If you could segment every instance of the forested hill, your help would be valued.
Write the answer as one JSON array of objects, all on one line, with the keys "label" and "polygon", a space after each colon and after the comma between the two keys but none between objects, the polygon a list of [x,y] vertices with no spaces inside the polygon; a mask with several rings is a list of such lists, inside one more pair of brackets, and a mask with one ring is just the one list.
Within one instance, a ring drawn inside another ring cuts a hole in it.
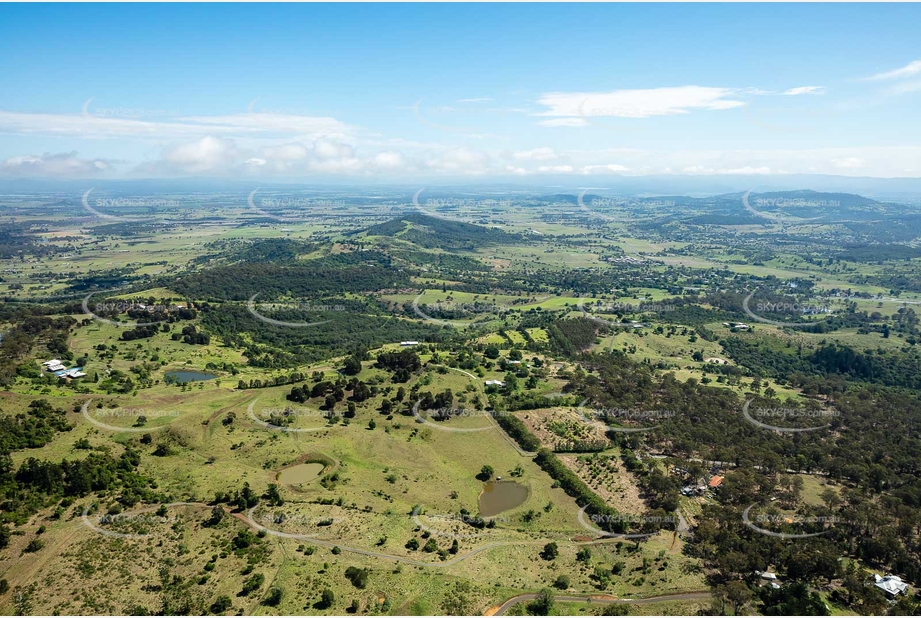
[{"label": "forested hill", "polygon": [[396,219],[370,227],[360,233],[370,236],[384,236],[402,239],[428,249],[461,250],[468,250],[500,243],[513,243],[521,239],[517,234],[510,234],[498,229],[434,217],[420,213],[407,213]]}]

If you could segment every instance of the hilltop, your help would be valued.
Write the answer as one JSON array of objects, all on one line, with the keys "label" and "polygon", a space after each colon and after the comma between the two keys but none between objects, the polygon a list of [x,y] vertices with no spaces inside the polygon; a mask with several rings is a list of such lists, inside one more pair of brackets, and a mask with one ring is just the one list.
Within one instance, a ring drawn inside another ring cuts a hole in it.
[{"label": "hilltop", "polygon": [[420,213],[407,213],[397,218],[368,228],[357,233],[367,236],[382,236],[401,239],[428,249],[459,250],[470,250],[485,246],[506,243],[513,243],[521,239],[517,234],[510,234],[498,229],[457,221],[434,217]]}]

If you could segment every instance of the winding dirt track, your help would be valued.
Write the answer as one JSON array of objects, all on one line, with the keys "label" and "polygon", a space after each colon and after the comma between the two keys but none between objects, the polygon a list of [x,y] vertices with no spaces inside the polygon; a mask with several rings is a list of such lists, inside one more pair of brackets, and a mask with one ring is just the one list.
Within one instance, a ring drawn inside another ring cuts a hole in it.
[{"label": "winding dirt track", "polygon": [[[554,600],[560,602],[580,602],[598,604],[623,603],[638,604],[646,604],[667,601],[703,600],[712,597],[709,592],[700,591],[696,592],[677,593],[634,599],[622,599],[607,595],[563,595],[555,596]],[[486,616],[502,615],[516,603],[534,600],[538,597],[538,593],[526,593],[510,598],[500,606],[487,611]]]}]

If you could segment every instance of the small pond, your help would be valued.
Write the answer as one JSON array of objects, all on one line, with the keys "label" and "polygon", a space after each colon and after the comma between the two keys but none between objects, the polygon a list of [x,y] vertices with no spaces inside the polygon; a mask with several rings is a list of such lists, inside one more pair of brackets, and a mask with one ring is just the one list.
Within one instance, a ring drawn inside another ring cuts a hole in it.
[{"label": "small pond", "polygon": [[485,484],[482,492],[479,497],[479,514],[483,517],[491,517],[503,512],[514,508],[525,502],[529,494],[528,487],[512,481],[492,481]]},{"label": "small pond", "polygon": [[278,480],[282,483],[288,485],[296,485],[309,482],[317,478],[325,468],[324,464],[313,462],[298,464],[281,470],[278,476]]},{"label": "small pond", "polygon": [[165,378],[171,378],[178,383],[185,383],[197,381],[202,381],[214,379],[218,377],[217,375],[195,371],[182,370],[180,371],[170,371],[165,374]]}]

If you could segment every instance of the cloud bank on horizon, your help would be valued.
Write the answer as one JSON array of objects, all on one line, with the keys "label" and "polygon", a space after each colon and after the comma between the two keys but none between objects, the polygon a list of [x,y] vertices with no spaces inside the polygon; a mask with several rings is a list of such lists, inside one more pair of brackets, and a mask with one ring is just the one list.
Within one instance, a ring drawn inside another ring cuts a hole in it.
[{"label": "cloud bank on horizon", "polygon": [[[321,109],[271,109],[265,105],[274,95],[261,94],[236,110],[224,100],[202,97],[214,113],[188,112],[173,93],[161,100],[148,88],[125,107],[117,104],[119,94],[93,92],[82,100],[73,98],[73,112],[35,96],[27,107],[0,99],[0,176],[11,178],[164,178],[198,176],[309,179],[500,178],[674,174],[693,175],[758,175],[821,174],[882,177],[921,177],[921,152],[916,117],[903,111],[917,106],[921,90],[921,59],[903,58],[873,72],[823,79],[784,76],[778,70],[746,75],[746,82],[729,85],[725,77],[716,82],[703,67],[686,66],[684,83],[644,77],[641,70],[559,77],[565,59],[544,79],[538,70],[528,74],[528,88],[470,83],[470,76],[440,54],[447,67],[442,78],[453,81],[455,92],[418,85],[419,98],[412,88],[375,90],[374,86],[344,74],[338,88],[372,100],[374,111],[359,107],[350,97],[330,96]],[[338,56],[331,51],[322,61],[335,70]],[[870,122],[892,132],[861,130]],[[311,89],[325,92],[334,86],[316,82]],[[73,69],[103,74],[105,67]],[[135,69],[156,84],[141,64]],[[14,77],[11,86],[28,88]],[[575,88],[552,88],[562,82]],[[649,58],[650,67],[662,59]]]}]

